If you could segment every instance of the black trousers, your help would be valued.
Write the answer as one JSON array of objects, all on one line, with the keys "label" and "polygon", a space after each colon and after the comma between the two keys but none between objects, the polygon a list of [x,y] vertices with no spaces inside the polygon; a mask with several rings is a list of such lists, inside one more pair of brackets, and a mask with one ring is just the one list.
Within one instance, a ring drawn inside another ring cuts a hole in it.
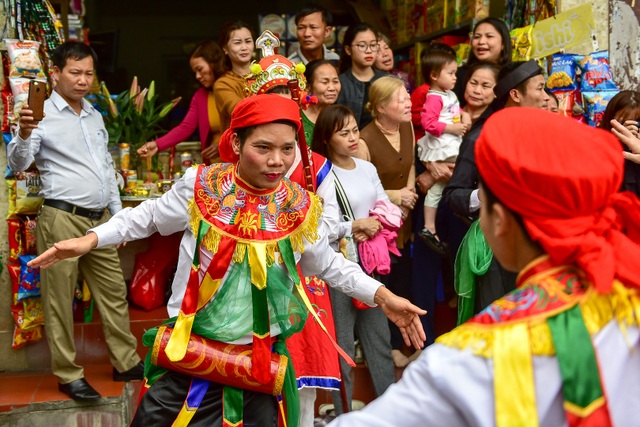
[{"label": "black trousers", "polygon": [[[174,371],[170,371],[155,382],[144,395],[130,426],[145,427],[171,426],[182,407],[188,392],[192,377]],[[244,390],[244,427],[277,427],[278,419],[277,399],[271,395]],[[211,383],[198,409],[188,426],[222,427],[223,413],[222,397],[223,385],[216,383]]]},{"label": "black trousers", "polygon": [[[411,274],[412,269],[411,248],[411,242],[407,241],[401,252],[403,256],[399,257],[390,253],[391,263],[391,271],[389,275],[380,276],[380,282],[384,284],[390,291],[397,295],[413,301],[411,293]],[[404,341],[398,326],[389,320],[388,322],[390,331],[390,340],[392,349],[402,349]]]}]

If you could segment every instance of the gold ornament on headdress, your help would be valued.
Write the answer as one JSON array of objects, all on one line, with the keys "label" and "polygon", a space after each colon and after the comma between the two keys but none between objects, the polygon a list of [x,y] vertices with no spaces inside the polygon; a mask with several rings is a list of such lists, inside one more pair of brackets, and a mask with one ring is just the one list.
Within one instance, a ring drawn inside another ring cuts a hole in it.
[{"label": "gold ornament on headdress", "polygon": [[291,87],[291,81],[297,83],[298,90],[303,92],[306,87],[306,80],[304,73],[306,67],[301,63],[295,64],[285,57],[275,53],[275,49],[280,46],[280,40],[270,31],[266,29],[256,41],[256,45],[262,52],[263,58],[258,62],[254,62],[250,68],[250,74],[246,76],[247,82],[246,89],[249,95],[261,94],[276,86],[286,86]]}]

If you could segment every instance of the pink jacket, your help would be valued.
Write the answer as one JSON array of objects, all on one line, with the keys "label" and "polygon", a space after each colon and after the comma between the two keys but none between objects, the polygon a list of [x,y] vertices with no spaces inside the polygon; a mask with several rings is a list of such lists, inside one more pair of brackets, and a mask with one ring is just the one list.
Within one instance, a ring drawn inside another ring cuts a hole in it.
[{"label": "pink jacket", "polygon": [[204,149],[211,129],[209,121],[208,110],[208,99],[209,91],[201,86],[195,93],[192,98],[188,112],[182,122],[166,134],[156,140],[159,151],[166,149],[184,141],[192,135],[196,128],[198,127],[202,150]]},{"label": "pink jacket", "polygon": [[395,230],[399,229],[402,225],[401,212],[400,208],[387,200],[378,200],[374,206],[370,211],[370,216],[376,216],[384,228],[374,237],[364,242],[359,243],[358,247],[361,264],[366,273],[370,274],[374,271],[381,275],[386,275],[390,273],[391,265],[390,252],[398,256],[402,256],[396,245],[396,240],[397,234]]}]

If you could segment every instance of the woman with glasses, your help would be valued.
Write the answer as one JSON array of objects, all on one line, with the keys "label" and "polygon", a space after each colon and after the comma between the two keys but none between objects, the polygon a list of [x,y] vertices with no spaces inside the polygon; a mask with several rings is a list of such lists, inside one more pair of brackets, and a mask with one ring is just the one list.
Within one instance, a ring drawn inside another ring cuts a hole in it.
[{"label": "woman with glasses", "polygon": [[369,24],[363,22],[355,26],[350,27],[345,33],[339,66],[341,90],[337,103],[348,106],[354,113],[360,130],[371,122],[372,118],[370,113],[363,108],[368,103],[368,94],[370,85],[379,78],[387,74],[374,68],[374,64],[380,47],[376,29]]}]

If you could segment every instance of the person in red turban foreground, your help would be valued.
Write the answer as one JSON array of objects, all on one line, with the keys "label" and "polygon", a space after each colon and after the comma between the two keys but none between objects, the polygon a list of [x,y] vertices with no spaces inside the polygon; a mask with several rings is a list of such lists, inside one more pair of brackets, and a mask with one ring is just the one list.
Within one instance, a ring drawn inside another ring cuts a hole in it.
[{"label": "person in red turban foreground", "polygon": [[301,128],[299,108],[295,102],[277,95],[258,95],[239,101],[231,117],[232,147],[239,160],[236,164],[200,165],[191,169],[159,199],[149,200],[132,209],[124,209],[106,223],[89,231],[84,237],[59,242],[30,263],[30,267],[46,267],[62,259],[78,256],[92,249],[147,237],[157,231],[164,235],[183,231],[178,267],[172,287],[172,295],[182,295],[179,314],[144,334],[143,343],[151,348],[145,362],[145,390],[133,420],[132,426],[184,425],[197,426],[236,426],[243,425],[275,427],[280,417],[289,426],[297,426],[299,403],[295,376],[287,355],[286,338],[301,330],[309,310],[315,321],[321,322],[304,293],[298,269],[305,275],[318,275],[328,284],[370,305],[379,304],[387,316],[401,327],[407,344],[421,349],[425,338],[418,316],[426,312],[395,295],[329,246],[325,228],[321,226],[322,204],[319,197],[283,177],[295,159],[296,132]]},{"label": "person in red turban foreground", "polygon": [[509,108],[493,114],[485,124],[475,147],[475,157],[481,179],[480,192],[481,207],[480,226],[498,261],[507,269],[518,273],[517,288],[447,334],[443,335],[403,372],[402,379],[364,409],[337,418],[330,426],[368,427],[387,426],[637,426],[640,395],[640,200],[631,192],[618,192],[623,178],[623,154],[619,143],[613,135],[544,110],[525,108]]}]

